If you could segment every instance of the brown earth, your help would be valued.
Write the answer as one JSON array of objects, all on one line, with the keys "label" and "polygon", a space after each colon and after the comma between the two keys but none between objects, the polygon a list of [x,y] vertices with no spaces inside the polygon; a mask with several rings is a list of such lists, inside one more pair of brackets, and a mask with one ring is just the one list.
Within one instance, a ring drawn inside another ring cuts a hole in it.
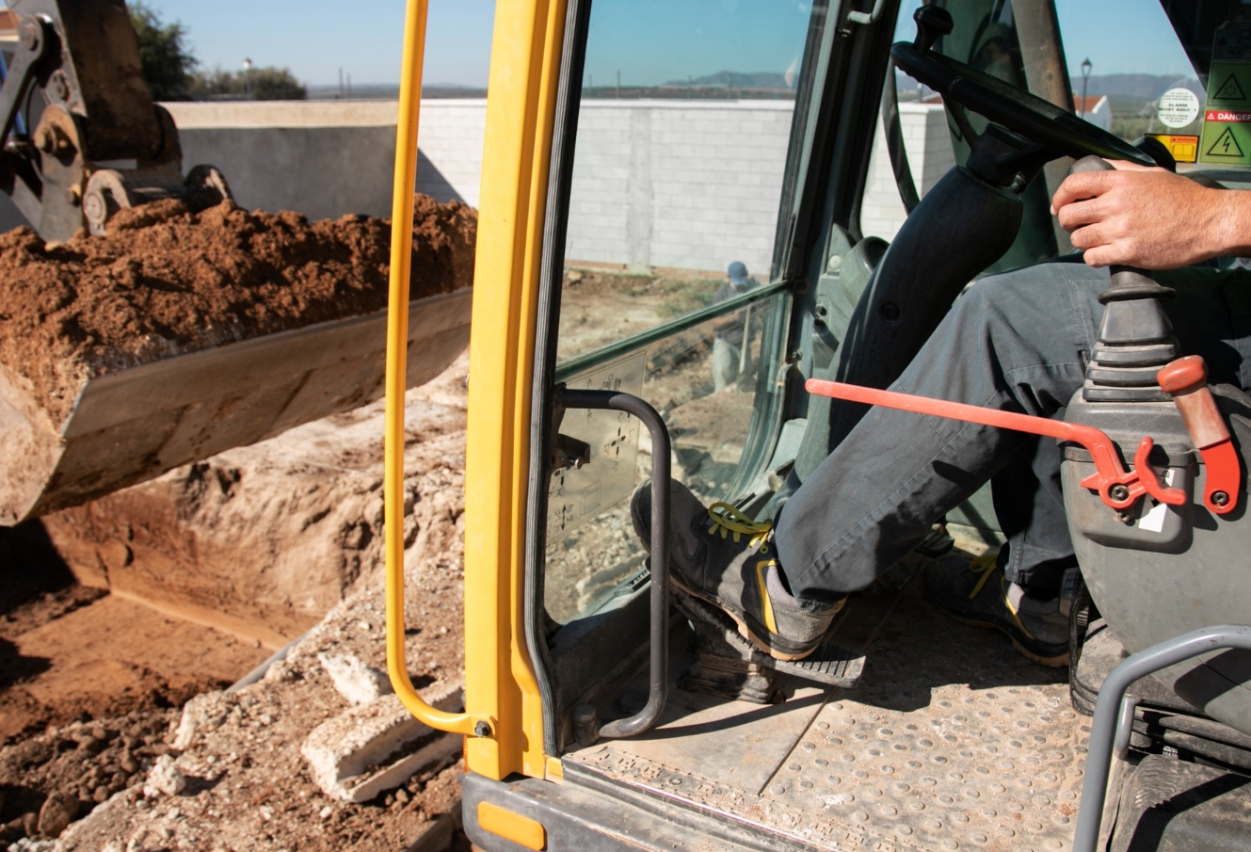
[{"label": "brown earth", "polygon": [[[350,596],[356,601],[309,635],[318,651],[349,651],[371,666],[383,666],[381,599],[381,402],[303,426],[261,444],[236,449],[88,505],[0,532],[0,571],[8,581],[0,591],[0,745],[0,821],[0,844],[23,833],[53,793],[75,803],[80,818],[121,788],[125,803],[92,819],[98,850],[119,837],[123,850],[138,829],[131,821],[162,817],[138,791],[151,762],[167,748],[167,731],[187,698],[228,685]],[[252,725],[226,726],[209,739],[214,759],[235,774],[202,797],[195,781],[176,827],[195,823],[200,840],[185,848],[212,848],[205,827],[236,807],[249,814],[238,823],[253,832],[262,806],[276,809],[268,833],[303,832],[288,848],[405,848],[396,838],[418,836],[440,815],[454,811],[460,785],[453,771],[436,768],[409,781],[404,791],[358,807],[330,803],[305,775],[298,748],[307,731],[346,706],[310,653],[290,660],[299,676],[250,688],[252,697],[227,700],[263,703],[281,737],[260,736]],[[460,587],[467,359],[462,356],[441,377],[408,393],[406,433],[406,564],[410,578],[409,662],[417,685],[460,676],[462,647]],[[107,747],[80,749],[74,737],[100,729],[122,732],[139,721],[160,728],[150,748],[130,749],[141,769],[118,778],[123,743],[110,733]],[[223,848],[257,848],[238,838]],[[26,748],[49,758],[31,761]]]},{"label": "brown earth", "polygon": [[[192,618],[274,650],[305,631],[348,595],[379,581],[382,563],[383,523],[382,480],[383,401],[353,411],[299,426],[271,440],[227,452],[81,506],[42,519],[50,542],[78,582],[138,598],[185,618]],[[462,528],[467,357],[461,356],[438,378],[406,394],[405,505],[406,559],[416,567],[451,549]]]},{"label": "brown earth", "polygon": [[[85,380],[94,375],[240,339],[379,310],[386,306],[391,233],[388,220],[357,216],[314,222],[297,213],[247,212],[229,201],[195,214],[177,200],[166,200],[117,213],[105,238],[80,235],[63,244],[48,244],[27,227],[0,236],[0,360],[34,395],[56,424],[63,421]],[[472,283],[476,211],[456,201],[445,205],[417,195],[413,248],[413,298],[452,291]]]},{"label": "brown earth", "polygon": [[[179,721],[192,709],[144,711],[53,728],[0,751],[0,844],[24,837],[60,840],[65,852],[108,850],[332,850],[348,848],[364,852],[403,849],[442,825],[444,840],[420,848],[446,849],[458,817],[460,788],[455,754],[427,766],[401,786],[359,806],[329,798],[316,784],[299,749],[311,730],[350,707],[320,663],[323,654],[352,655],[373,668],[384,667],[384,604],[377,586],[339,605],[258,682],[231,693],[213,692],[196,697],[194,734],[179,741]],[[443,554],[449,566],[409,572],[406,600],[411,623],[407,639],[410,674],[418,688],[460,683],[463,667],[462,632],[447,628],[462,621],[460,551]],[[185,780],[185,788],[174,794],[152,790],[152,767],[167,754]],[[462,836],[452,848],[468,848]]]}]

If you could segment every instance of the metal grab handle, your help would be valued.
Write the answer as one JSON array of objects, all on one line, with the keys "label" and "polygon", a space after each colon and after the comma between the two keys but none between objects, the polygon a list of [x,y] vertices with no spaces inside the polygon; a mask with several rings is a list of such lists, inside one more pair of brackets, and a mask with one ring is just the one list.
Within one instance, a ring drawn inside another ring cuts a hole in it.
[{"label": "metal grab handle", "polygon": [[636,417],[647,426],[652,440],[652,486],[650,552],[651,567],[649,697],[646,706],[635,715],[608,723],[600,729],[599,736],[609,738],[624,738],[647,732],[658,722],[667,700],[668,672],[668,574],[671,456],[670,437],[662,418],[650,404],[634,395],[612,391],[566,389],[560,391],[555,402],[567,409],[621,410]]},{"label": "metal grab handle", "polygon": [[1118,741],[1128,742],[1128,733],[1122,734],[1121,728],[1132,720],[1132,712],[1122,714],[1123,700],[1128,689],[1137,680],[1173,665],[1214,650],[1234,648],[1251,651],[1251,626],[1219,625],[1193,631],[1157,644],[1131,655],[1112,670],[1100,688],[1088,748],[1088,754],[1073,848],[1075,852],[1095,852],[1100,832],[1112,753]]}]

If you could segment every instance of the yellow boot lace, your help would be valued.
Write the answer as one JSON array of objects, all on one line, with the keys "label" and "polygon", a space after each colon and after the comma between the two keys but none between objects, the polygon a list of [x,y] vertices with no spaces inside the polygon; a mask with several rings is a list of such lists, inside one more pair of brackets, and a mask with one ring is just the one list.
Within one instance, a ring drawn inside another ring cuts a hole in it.
[{"label": "yellow boot lace", "polygon": [[722,540],[733,534],[733,541],[738,544],[744,535],[750,536],[748,546],[753,549],[758,549],[761,554],[768,553],[767,540],[772,528],[772,521],[756,522],[735,507],[725,502],[715,502],[708,509],[708,513],[713,522],[708,531],[711,536],[720,533]]},{"label": "yellow boot lace", "polygon": [[[970,563],[969,570],[982,575],[968,597],[971,601],[979,594],[997,567],[997,552],[993,551],[975,559]],[[1007,593],[1006,585],[1006,578],[1001,577],[1000,584],[1000,592],[1003,597],[1005,605],[1022,632],[1031,639],[1035,638],[1025,627],[1020,618],[1018,612]]]},{"label": "yellow boot lace", "polygon": [[981,576],[968,597],[969,601],[976,598],[997,566],[997,551],[993,551],[972,560],[969,565],[969,570],[976,574],[980,572]]}]

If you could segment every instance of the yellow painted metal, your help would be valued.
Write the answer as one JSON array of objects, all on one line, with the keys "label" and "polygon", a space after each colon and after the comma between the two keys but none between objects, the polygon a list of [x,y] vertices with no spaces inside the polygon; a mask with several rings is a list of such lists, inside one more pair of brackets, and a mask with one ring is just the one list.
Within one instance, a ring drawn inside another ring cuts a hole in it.
[{"label": "yellow painted metal", "polygon": [[542,824],[534,820],[515,813],[488,802],[480,802],[477,809],[478,824],[483,829],[513,842],[527,849],[534,850],[543,850],[546,845],[546,831]]},{"label": "yellow painted metal", "polygon": [[428,0],[410,0],[406,15],[394,188],[385,385],[386,394],[384,470],[387,649],[388,671],[393,688],[404,705],[416,718],[434,729],[472,736],[478,722],[492,723],[487,716],[439,711],[426,703],[414,689],[406,667],[405,652],[403,549],[403,460],[409,290],[418,126]]},{"label": "yellow painted metal", "polygon": [[523,633],[523,572],[531,419],[530,406],[540,261],[557,86],[566,11],[566,0],[497,0],[486,124],[471,332],[465,528],[466,703],[468,712],[497,719],[496,737],[468,739],[466,760],[469,770],[497,780],[516,772],[540,778],[545,776],[541,700]]}]

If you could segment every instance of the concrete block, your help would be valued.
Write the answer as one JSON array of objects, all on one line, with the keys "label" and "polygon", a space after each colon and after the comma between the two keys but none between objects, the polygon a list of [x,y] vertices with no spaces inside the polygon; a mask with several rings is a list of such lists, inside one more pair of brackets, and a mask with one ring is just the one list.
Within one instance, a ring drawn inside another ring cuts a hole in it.
[{"label": "concrete block", "polygon": [[[388,695],[362,706],[352,708],[320,725],[310,733],[301,749],[315,781],[328,796],[342,801],[358,803],[369,801],[384,791],[399,786],[419,771],[448,759],[461,748],[461,737],[435,731],[415,719],[394,695]],[[423,698],[439,710],[455,711],[463,706],[463,688],[459,681],[439,684],[422,692]]]},{"label": "concrete block", "polygon": [[333,655],[319,654],[318,658],[323,668],[329,675],[337,691],[353,705],[362,705],[367,704],[392,691],[387,674],[377,669],[369,667],[358,658],[352,655]]}]

